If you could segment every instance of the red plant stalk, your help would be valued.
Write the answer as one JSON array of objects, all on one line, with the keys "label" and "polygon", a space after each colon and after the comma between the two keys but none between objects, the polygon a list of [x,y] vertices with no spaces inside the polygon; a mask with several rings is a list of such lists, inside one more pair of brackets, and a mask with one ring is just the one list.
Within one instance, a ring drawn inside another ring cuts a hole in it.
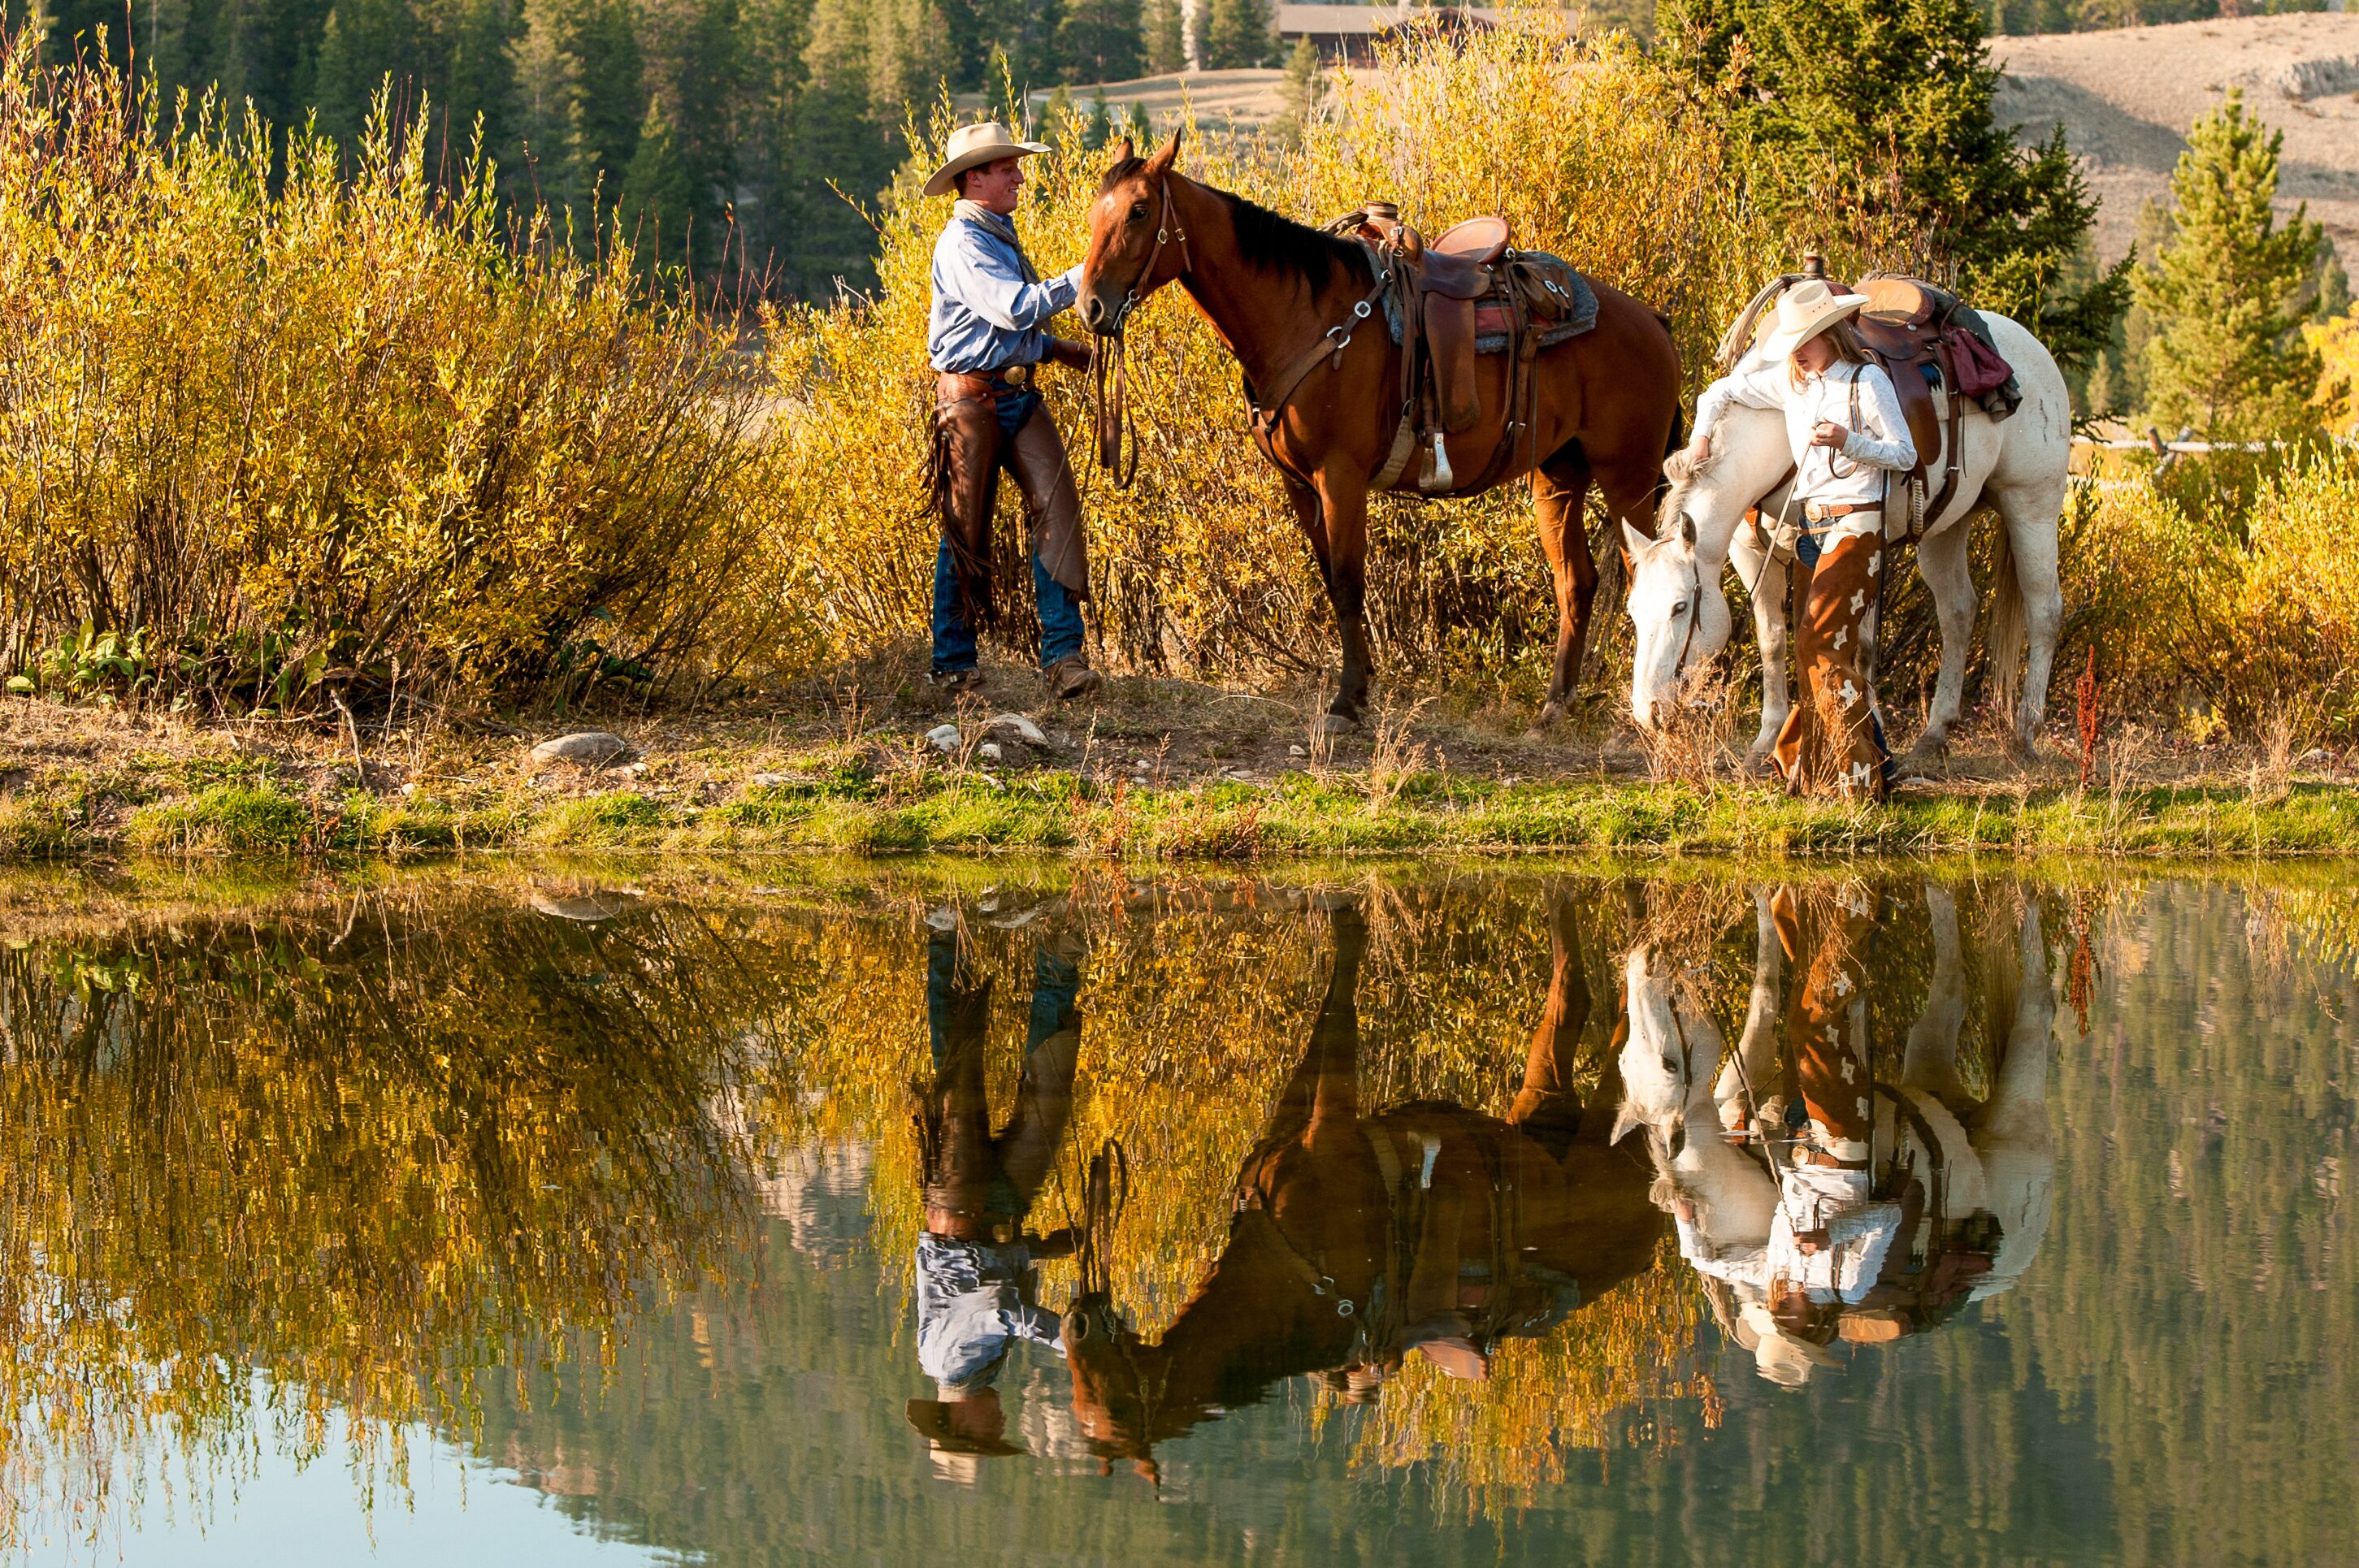
[{"label": "red plant stalk", "polygon": [[2077,717],[2081,751],[2079,784],[2082,791],[2088,787],[2102,722],[2102,697],[2097,676],[2096,652],[2093,644],[2089,650],[2086,668],[2077,683]]}]

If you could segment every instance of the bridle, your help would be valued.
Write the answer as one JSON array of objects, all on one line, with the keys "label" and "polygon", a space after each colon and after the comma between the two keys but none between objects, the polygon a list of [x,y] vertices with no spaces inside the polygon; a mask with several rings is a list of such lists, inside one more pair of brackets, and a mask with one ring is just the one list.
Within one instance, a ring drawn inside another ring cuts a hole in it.
[{"label": "bridle", "polygon": [[[1155,273],[1166,246],[1176,240],[1180,251],[1180,265],[1173,278],[1185,277],[1193,268],[1186,231],[1177,222],[1168,172],[1159,186],[1160,207],[1155,243],[1145,264],[1135,276],[1109,326],[1096,330],[1097,341],[1092,356],[1097,459],[1117,490],[1127,489],[1134,481],[1137,463],[1136,436],[1127,415],[1127,362],[1125,330],[1128,319],[1142,299],[1141,288]],[[1111,357],[1104,351],[1109,339],[1114,346]],[[1125,434],[1129,436],[1126,459],[1125,452]]]}]

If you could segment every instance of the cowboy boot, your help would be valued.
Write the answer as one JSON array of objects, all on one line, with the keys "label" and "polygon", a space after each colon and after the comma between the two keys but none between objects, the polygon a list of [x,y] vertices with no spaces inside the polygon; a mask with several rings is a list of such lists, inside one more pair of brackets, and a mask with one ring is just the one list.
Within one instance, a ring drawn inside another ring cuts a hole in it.
[{"label": "cowboy boot", "polygon": [[1090,667],[1083,654],[1074,654],[1058,661],[1044,673],[1056,697],[1063,701],[1096,693],[1103,687],[1103,676]]}]

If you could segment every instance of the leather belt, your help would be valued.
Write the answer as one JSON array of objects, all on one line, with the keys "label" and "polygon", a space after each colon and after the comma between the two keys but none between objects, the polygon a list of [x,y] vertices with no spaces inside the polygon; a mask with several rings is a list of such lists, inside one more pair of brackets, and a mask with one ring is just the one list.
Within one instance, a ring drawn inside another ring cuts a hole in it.
[{"label": "leather belt", "polygon": [[1805,517],[1811,522],[1819,522],[1858,514],[1879,512],[1883,509],[1881,503],[1842,503],[1828,505],[1809,502],[1804,508]]},{"label": "leather belt", "polygon": [[990,398],[1020,394],[1032,388],[1038,367],[1028,363],[1020,363],[984,373],[938,373],[938,401]]}]

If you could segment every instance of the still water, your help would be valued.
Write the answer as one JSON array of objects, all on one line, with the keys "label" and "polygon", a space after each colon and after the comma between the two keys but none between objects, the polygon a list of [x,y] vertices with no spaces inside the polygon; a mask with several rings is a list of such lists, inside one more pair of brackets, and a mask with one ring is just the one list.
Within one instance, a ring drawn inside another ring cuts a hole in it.
[{"label": "still water", "polygon": [[0,951],[0,1559],[46,1563],[1521,1563],[1798,1556],[1823,1562],[2325,1562],[2359,1560],[2359,1274],[2348,1193],[2359,1112],[2358,886],[2339,871],[2211,881],[2104,874],[2048,883],[1925,870],[1614,876],[1342,871],[1199,879],[914,868],[778,887],[516,871],[28,920]]}]

